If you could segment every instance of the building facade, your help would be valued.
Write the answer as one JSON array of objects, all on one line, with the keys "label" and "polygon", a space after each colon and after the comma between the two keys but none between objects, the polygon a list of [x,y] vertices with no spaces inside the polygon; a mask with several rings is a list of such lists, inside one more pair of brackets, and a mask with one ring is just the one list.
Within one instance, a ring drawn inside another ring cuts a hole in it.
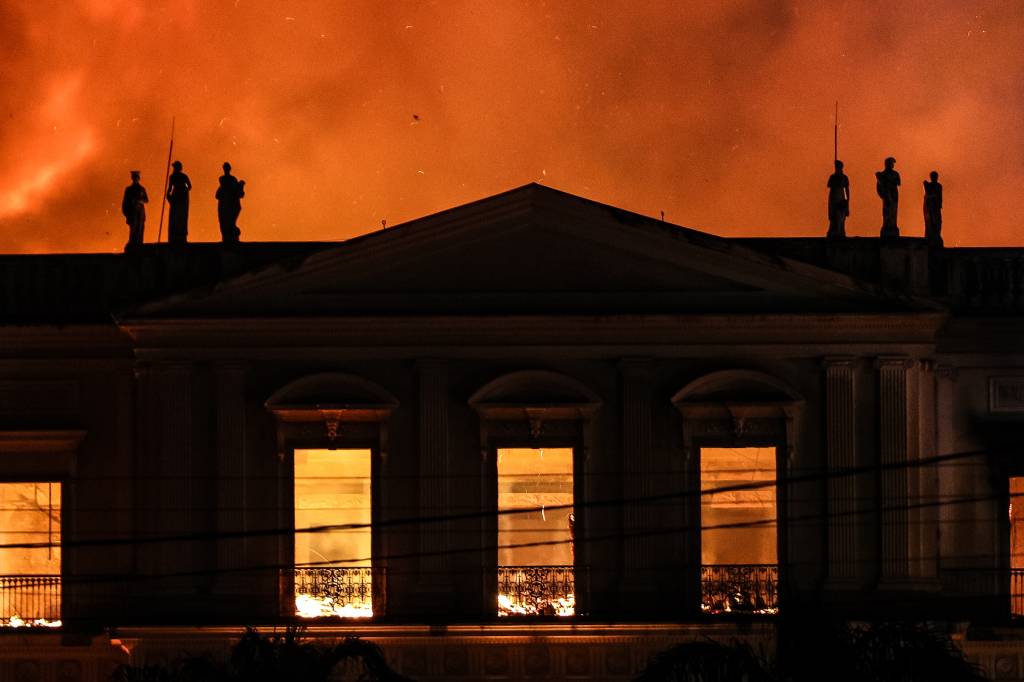
[{"label": "building facade", "polygon": [[123,256],[0,256],[0,514],[0,678],[34,680],[100,679],[116,662],[161,660],[174,652],[224,649],[244,626],[308,625],[308,635],[328,639],[355,633],[380,643],[396,669],[416,679],[631,679],[651,654],[700,635],[770,639],[781,615],[935,620],[999,634],[999,642],[966,642],[967,652],[1008,680],[1024,677],[1013,636],[1014,615],[1024,613],[1020,444],[1024,410],[1024,250],[943,248],[917,239],[727,239],[662,222],[532,185],[343,243],[153,246]]}]

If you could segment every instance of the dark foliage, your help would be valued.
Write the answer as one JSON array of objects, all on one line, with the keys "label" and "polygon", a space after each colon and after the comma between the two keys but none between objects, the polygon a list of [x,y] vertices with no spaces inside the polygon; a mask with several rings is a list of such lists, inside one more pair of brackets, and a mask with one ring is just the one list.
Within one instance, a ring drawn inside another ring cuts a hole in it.
[{"label": "dark foliage", "polygon": [[635,680],[635,682],[769,682],[773,679],[762,662],[747,644],[736,642],[726,645],[710,640],[682,644],[659,654]]},{"label": "dark foliage", "polygon": [[371,642],[350,636],[333,647],[301,641],[299,630],[289,628],[283,635],[263,636],[250,628],[233,648],[227,662],[219,662],[208,656],[196,656],[185,658],[168,665],[133,666],[123,665],[116,670],[112,678],[114,682],[328,682],[336,666],[351,659],[361,662],[363,671],[359,679],[368,682],[411,682],[410,679],[395,672],[388,666],[380,648]]},{"label": "dark foliage", "polygon": [[799,623],[780,623],[777,656],[773,662],[755,655],[749,645],[737,642],[727,645],[711,641],[683,644],[659,654],[634,682],[715,682],[729,680],[744,682],[897,682],[984,682],[985,678],[976,667],[967,661],[958,647],[946,633],[924,624],[890,623],[864,624],[837,624],[816,621]]},{"label": "dark foliage", "polygon": [[883,623],[867,626],[854,626],[846,628],[839,646],[850,652],[842,659],[849,662],[853,680],[868,682],[984,682],[985,677],[965,659],[961,651],[948,635],[927,625],[899,623]]}]

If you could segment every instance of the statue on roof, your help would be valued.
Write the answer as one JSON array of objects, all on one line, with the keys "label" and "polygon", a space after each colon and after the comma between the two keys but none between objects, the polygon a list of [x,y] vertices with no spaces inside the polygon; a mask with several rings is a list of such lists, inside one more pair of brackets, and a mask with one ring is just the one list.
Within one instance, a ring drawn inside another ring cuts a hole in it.
[{"label": "statue on roof", "polygon": [[876,172],[876,190],[882,201],[882,214],[883,218],[880,237],[885,238],[899,238],[899,229],[897,225],[899,190],[901,182],[899,173],[894,170],[895,158],[889,157],[884,160],[884,170]]},{"label": "statue on roof", "polygon": [[240,230],[236,223],[241,210],[240,199],[244,197],[245,181],[241,181],[231,174],[231,164],[226,161],[223,165],[224,174],[219,178],[219,186],[215,195],[218,202],[218,217],[223,243],[235,243],[239,242]]},{"label": "statue on roof", "polygon": [[845,221],[849,214],[850,193],[849,178],[843,172],[843,162],[835,159],[835,171],[828,179],[827,186],[829,191],[827,208],[829,224],[827,236],[830,239],[841,239],[846,237],[845,230]]},{"label": "statue on roof", "polygon": [[930,174],[930,181],[924,181],[924,207],[925,238],[930,242],[942,246],[941,228],[942,220],[942,186],[938,181],[939,174],[933,170]]},{"label": "statue on roof", "polygon": [[170,206],[168,228],[168,240],[170,244],[186,244],[188,230],[189,196],[192,187],[189,177],[182,170],[183,166],[180,161],[175,161],[172,166],[174,170],[169,177],[167,199]]},{"label": "statue on roof", "polygon": [[121,210],[129,229],[129,239],[124,251],[128,251],[142,246],[144,236],[145,216],[145,205],[148,201],[148,195],[145,188],[140,183],[141,173],[137,170],[130,171],[131,184],[125,188],[122,201]]}]

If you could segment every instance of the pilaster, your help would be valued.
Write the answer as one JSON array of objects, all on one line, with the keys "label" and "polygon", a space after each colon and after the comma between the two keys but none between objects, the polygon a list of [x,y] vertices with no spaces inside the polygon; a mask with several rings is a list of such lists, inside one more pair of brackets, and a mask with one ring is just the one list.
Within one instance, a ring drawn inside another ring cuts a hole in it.
[{"label": "pilaster", "polygon": [[909,541],[908,491],[910,458],[910,439],[908,413],[909,401],[908,370],[914,365],[908,357],[879,357],[877,361],[879,396],[880,507],[881,533],[881,582],[896,585],[911,579]]},{"label": "pilaster", "polygon": [[856,466],[856,436],[855,357],[828,357],[823,361],[826,397],[826,411],[828,554],[828,582],[830,587],[853,587],[860,573],[859,566],[862,551],[859,545],[857,491],[857,477],[851,473]]},{"label": "pilaster", "polygon": [[419,589],[425,592],[448,592],[450,587],[449,525],[445,517],[451,513],[449,490],[448,404],[446,367],[442,361],[427,359],[416,362],[419,381],[419,514],[421,519],[432,519],[420,523]]},{"label": "pilaster", "polygon": [[[193,542],[187,538],[192,531],[191,452],[192,369],[190,364],[181,362],[161,362],[141,365],[136,368],[139,402],[137,469],[139,480],[139,534],[142,541],[139,552],[139,571],[146,576],[176,573],[186,575],[193,570]],[[172,580],[148,581],[142,587],[149,598],[157,591],[165,596],[191,591],[191,578],[183,577]]]},{"label": "pilaster", "polygon": [[623,495],[624,499],[622,524],[623,534],[623,589],[629,592],[653,590],[657,587],[650,574],[653,566],[652,531],[654,524],[654,511],[649,500],[654,493],[654,480],[656,476],[652,448],[652,421],[651,386],[652,364],[649,359],[632,358],[621,361],[619,365],[622,387],[622,449]]},{"label": "pilaster", "polygon": [[238,570],[248,565],[248,544],[245,535],[248,526],[245,511],[248,507],[245,392],[247,366],[240,362],[218,362],[214,367],[214,376],[216,397],[217,509],[217,543],[218,591],[222,593],[245,594],[245,578]]}]

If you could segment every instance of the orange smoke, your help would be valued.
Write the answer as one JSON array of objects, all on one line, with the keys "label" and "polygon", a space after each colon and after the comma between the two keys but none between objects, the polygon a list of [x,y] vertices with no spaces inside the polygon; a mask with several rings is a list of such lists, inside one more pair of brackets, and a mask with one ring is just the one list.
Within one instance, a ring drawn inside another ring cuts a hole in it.
[{"label": "orange smoke", "polygon": [[1024,179],[1015,151],[1023,148],[1024,6],[1016,0],[965,3],[960,0],[916,0],[886,5],[746,1],[553,3],[519,0],[497,3],[456,0],[442,3],[227,2],[71,0],[60,3],[0,5],[0,252],[120,251],[128,234],[118,208],[129,170],[140,168],[151,198],[146,241],[155,240],[171,116],[177,117],[175,152],[193,181],[190,240],[218,240],[214,194],[221,163],[228,159],[248,186],[240,221],[243,240],[342,239],[376,228],[384,218],[391,225],[534,180],[666,220],[726,235],[824,235],[826,227],[825,182],[831,170],[833,104],[840,102],[840,152],[853,186],[849,235],[877,235],[881,219],[872,175],[891,154],[904,178],[900,220],[904,235],[922,235],[921,183],[934,168],[945,186],[944,236],[948,245],[1020,244],[1014,202]]}]

